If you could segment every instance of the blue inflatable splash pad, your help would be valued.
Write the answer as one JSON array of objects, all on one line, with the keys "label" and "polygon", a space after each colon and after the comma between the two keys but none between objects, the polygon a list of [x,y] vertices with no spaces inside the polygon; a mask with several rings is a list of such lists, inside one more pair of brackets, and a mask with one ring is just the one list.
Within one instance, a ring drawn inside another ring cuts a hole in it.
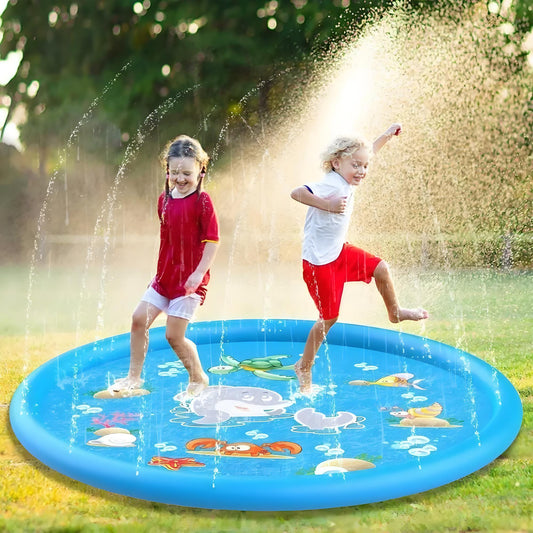
[{"label": "blue inflatable splash pad", "polygon": [[203,365],[210,377],[210,386],[196,398],[185,397],[187,374],[166,341],[164,328],[152,328],[144,373],[145,385],[135,396],[117,397],[105,390],[115,379],[126,375],[129,363],[129,334],[109,338],[71,350],[39,367],[16,390],[10,408],[11,425],[18,439],[30,453],[54,470],[93,486],[140,499],[192,507],[237,510],[302,510],[349,506],[392,499],[438,487],[472,473],[498,457],[515,439],[522,421],[522,406],[516,390],[500,372],[472,355],[431,340],[399,332],[347,324],[335,324],[321,348],[313,370],[314,390],[311,397],[300,395],[293,368],[302,351],[312,322],[296,320],[234,320],[191,324],[187,336],[196,343]]}]

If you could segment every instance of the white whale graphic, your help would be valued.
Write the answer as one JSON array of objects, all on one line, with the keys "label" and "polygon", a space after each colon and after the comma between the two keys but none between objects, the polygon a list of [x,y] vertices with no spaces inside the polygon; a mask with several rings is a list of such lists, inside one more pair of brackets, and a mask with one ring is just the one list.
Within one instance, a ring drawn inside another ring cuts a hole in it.
[{"label": "white whale graphic", "polygon": [[[292,405],[294,401],[286,400],[277,392],[264,388],[236,386],[209,386],[191,401],[188,407],[190,411],[203,418],[193,421],[198,424],[216,424],[224,422],[234,417],[268,417],[283,414],[287,406]],[[179,394],[176,399],[180,400]]]}]

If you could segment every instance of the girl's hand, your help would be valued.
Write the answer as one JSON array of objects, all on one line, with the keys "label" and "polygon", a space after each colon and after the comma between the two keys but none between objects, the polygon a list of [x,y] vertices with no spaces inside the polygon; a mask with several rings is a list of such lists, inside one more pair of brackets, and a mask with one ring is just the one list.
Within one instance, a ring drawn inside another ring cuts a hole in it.
[{"label": "girl's hand", "polygon": [[195,293],[201,283],[204,276],[195,272],[193,272],[186,281],[184,285],[185,291],[185,295],[187,296]]}]

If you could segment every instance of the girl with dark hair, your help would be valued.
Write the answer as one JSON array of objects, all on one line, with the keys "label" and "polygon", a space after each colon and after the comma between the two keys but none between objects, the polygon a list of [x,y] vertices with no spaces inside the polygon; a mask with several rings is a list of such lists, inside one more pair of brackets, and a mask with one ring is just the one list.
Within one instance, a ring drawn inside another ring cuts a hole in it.
[{"label": "girl with dark hair", "polygon": [[193,397],[208,386],[208,378],[201,365],[195,344],[184,336],[197,308],[204,302],[210,277],[209,270],[214,260],[219,243],[218,223],[216,213],[210,196],[201,189],[209,158],[198,141],[182,134],[167,145],[163,159],[166,172],[165,189],[158,199],[158,213],[160,221],[160,245],[157,272],[133,314],[131,331],[129,372],[127,377],[117,380],[110,388],[112,392],[126,394],[142,386],[141,374],[147,351],[150,326],[161,312],[167,313],[166,338],[190,375],[186,392]]}]

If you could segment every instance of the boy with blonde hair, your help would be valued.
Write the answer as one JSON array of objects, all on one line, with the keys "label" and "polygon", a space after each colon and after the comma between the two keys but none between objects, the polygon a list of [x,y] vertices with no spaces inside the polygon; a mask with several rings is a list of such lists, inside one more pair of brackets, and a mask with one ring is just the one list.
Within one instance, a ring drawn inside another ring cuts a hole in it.
[{"label": "boy with blonde hair", "polygon": [[322,167],[326,173],[322,180],[316,183],[298,187],[291,192],[291,198],[310,207],[305,220],[302,252],[304,280],[319,312],[319,318],[310,330],[301,359],[296,363],[295,368],[302,394],[311,392],[312,382],[311,371],[317,351],[327,334],[338,318],[344,283],[354,281],[362,281],[369,283],[374,278],[377,288],[383,299],[391,322],[395,323],[405,320],[417,321],[428,318],[428,312],[421,308],[409,309],[400,306],[387,263],[380,258],[350,244],[345,241],[354,202],[354,189],[366,176],[371,155],[376,153],[395,135],[400,135],[401,124],[393,124],[369,146],[363,139],[342,137],[335,140],[322,156]]}]

